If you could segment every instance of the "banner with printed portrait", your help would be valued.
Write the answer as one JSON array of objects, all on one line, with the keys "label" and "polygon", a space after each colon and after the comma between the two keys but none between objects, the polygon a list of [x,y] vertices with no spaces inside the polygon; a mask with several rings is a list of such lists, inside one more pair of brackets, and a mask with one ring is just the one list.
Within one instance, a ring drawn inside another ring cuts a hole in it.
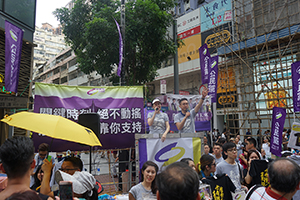
[{"label": "banner with printed portrait", "polygon": [[[86,113],[98,113],[100,116],[100,140],[102,144],[102,149],[110,149],[134,147],[134,134],[145,133],[144,118],[143,87],[141,86],[124,87],[120,86],[111,87],[107,86],[100,86],[96,87],[90,86],[70,86],[50,84],[36,83],[35,86],[35,93],[34,112],[47,114],[58,115],[62,116],[76,122],[78,121],[78,115]],[[52,142],[52,138],[40,137],[35,133],[33,139],[36,145],[37,145],[43,142],[52,143],[51,147],[51,151],[79,150],[85,148],[81,145],[56,139]]]},{"label": "banner with printed portrait", "polygon": [[175,162],[179,161],[183,158],[189,158],[193,159],[195,163],[199,162],[201,154],[201,139],[197,137],[198,138],[169,138],[163,142],[159,139],[139,139],[139,152],[140,170],[146,161],[152,161],[156,163],[161,171],[166,167],[171,164]]},{"label": "banner with printed portrait", "polygon": [[[180,99],[185,98],[187,98],[189,103],[189,110],[190,110],[194,109],[197,104],[200,100],[202,96],[203,95],[185,95],[171,94],[167,94],[162,96],[156,97],[161,100],[162,106],[161,111],[167,113],[167,114],[169,118],[170,130],[175,132],[179,132],[175,124],[174,123],[174,117],[180,110],[179,103]],[[198,131],[207,131],[211,130],[211,126],[210,121],[212,117],[211,103],[211,99],[210,98],[206,98],[203,103],[195,117],[195,130]],[[146,107],[145,110],[145,120],[147,131],[148,133],[149,129],[149,125],[146,121],[148,113],[155,111],[150,107]]]}]

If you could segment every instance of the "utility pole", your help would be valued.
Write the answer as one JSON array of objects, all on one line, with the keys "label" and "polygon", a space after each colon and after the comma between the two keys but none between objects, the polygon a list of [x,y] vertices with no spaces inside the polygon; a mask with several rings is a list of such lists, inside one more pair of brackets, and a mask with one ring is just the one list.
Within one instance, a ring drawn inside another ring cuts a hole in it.
[{"label": "utility pole", "polygon": [[[174,92],[175,94],[179,94],[179,78],[178,61],[178,49],[176,49],[176,52],[174,58]],[[173,30],[174,42],[176,46],[177,44],[177,21],[178,20],[174,19]]]}]

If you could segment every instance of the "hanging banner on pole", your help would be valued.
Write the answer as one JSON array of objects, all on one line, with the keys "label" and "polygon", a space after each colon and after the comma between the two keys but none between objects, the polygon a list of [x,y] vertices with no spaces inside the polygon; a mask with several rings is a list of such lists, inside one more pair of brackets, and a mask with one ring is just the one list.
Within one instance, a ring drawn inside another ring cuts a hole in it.
[{"label": "hanging banner on pole", "polygon": [[209,91],[208,95],[211,97],[211,101],[212,103],[216,103],[217,101],[217,91],[218,73],[218,54],[217,56],[211,57],[209,63],[209,80],[208,87]]},{"label": "hanging banner on pole", "polygon": [[209,82],[209,66],[210,54],[208,50],[207,44],[203,44],[199,49],[200,64],[201,72],[202,84],[210,83]]},{"label": "hanging banner on pole", "polygon": [[118,31],[119,35],[119,61],[117,73],[118,76],[121,77],[122,64],[123,52],[123,42],[121,33],[119,24],[118,23],[114,18],[114,22],[115,21]]},{"label": "hanging banner on pole", "polygon": [[277,107],[274,107],[273,109],[272,122],[271,134],[270,151],[275,155],[281,157],[282,145],[282,133],[284,126],[286,115],[286,109]]},{"label": "hanging banner on pole", "polygon": [[293,100],[294,112],[299,112],[300,110],[300,61],[299,61],[297,62],[296,62],[291,65],[292,71],[292,82],[293,96]]},{"label": "hanging banner on pole", "polygon": [[16,93],[17,93],[19,78],[20,63],[21,57],[22,44],[23,36],[23,30],[18,27],[14,25],[7,21],[5,21],[5,33],[6,31],[5,38],[5,87],[6,91],[10,91]]}]

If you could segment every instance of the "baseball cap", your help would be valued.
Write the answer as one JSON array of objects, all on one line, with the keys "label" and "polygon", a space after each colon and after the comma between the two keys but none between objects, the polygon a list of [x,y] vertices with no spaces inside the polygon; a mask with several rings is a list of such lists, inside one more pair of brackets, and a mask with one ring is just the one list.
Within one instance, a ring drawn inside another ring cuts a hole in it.
[{"label": "baseball cap", "polygon": [[152,102],[152,104],[153,104],[157,102],[161,102],[160,103],[162,102],[158,99],[154,99]]}]

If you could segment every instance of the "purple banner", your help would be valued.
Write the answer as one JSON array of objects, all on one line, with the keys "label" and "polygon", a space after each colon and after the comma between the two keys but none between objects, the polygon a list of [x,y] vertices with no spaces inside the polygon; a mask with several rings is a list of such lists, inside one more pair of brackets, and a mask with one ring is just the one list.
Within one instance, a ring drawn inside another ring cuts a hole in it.
[{"label": "purple banner", "polygon": [[[62,116],[77,122],[79,114],[88,113],[98,113],[100,116],[100,141],[103,146],[98,149],[116,149],[134,147],[134,134],[145,133],[144,119],[143,98],[125,97],[122,99],[109,98],[97,99],[84,99],[75,96],[67,98],[62,98],[55,96],[46,96],[36,95],[35,97],[34,112],[39,113],[44,113]],[[79,150],[88,149],[88,147],[71,142],[49,138],[44,136],[42,137],[34,133],[33,138],[36,147],[42,142],[40,141],[51,143],[51,151]]]},{"label": "purple banner", "polygon": [[300,61],[299,61],[297,62],[296,62],[291,65],[292,71],[292,80],[293,96],[293,100],[294,112],[299,112],[300,110]]},{"label": "purple banner", "polygon": [[121,33],[119,24],[118,23],[115,19],[114,19],[117,26],[118,31],[119,35],[119,63],[117,73],[118,76],[121,77],[122,64],[123,52],[123,42]]},{"label": "purple banner", "polygon": [[207,44],[206,43],[200,47],[199,50],[200,64],[201,72],[202,84],[210,83],[209,82],[209,66],[210,54],[208,50]]},{"label": "purple banner", "polygon": [[22,29],[21,29],[7,21],[5,21],[5,33],[6,31],[5,38],[5,89],[12,92],[17,93],[19,77],[21,54],[22,47],[23,33]]},{"label": "purple banner", "polygon": [[217,56],[211,57],[209,61],[209,81],[208,86],[209,92],[208,94],[211,98],[211,102],[213,103],[217,102],[217,91],[218,73],[218,54]]},{"label": "purple banner", "polygon": [[271,134],[270,151],[275,155],[281,157],[282,145],[282,133],[284,126],[286,115],[286,109],[277,107],[273,107],[272,123]]}]

